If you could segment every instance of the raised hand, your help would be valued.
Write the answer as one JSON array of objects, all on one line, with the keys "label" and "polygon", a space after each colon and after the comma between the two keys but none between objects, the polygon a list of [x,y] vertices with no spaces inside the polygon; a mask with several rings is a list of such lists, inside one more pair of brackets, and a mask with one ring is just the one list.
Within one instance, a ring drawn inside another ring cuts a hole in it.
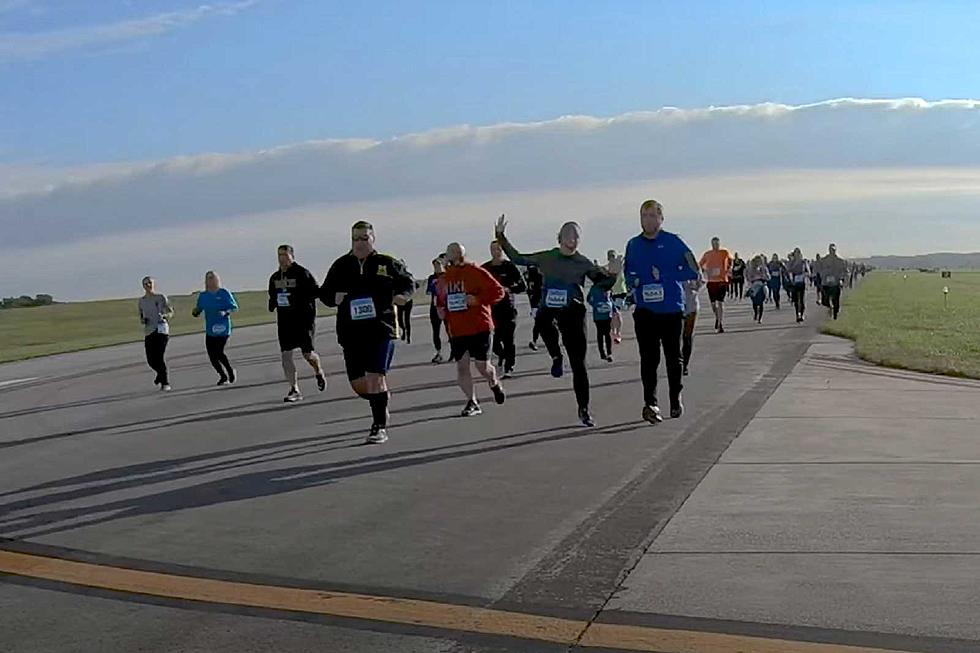
[{"label": "raised hand", "polygon": [[498,236],[504,236],[506,228],[508,224],[504,214],[502,214],[497,221],[495,225],[495,234]]},{"label": "raised hand", "polygon": [[621,255],[617,255],[613,260],[608,263],[607,268],[610,274],[618,275],[622,272],[624,265],[624,257]]}]

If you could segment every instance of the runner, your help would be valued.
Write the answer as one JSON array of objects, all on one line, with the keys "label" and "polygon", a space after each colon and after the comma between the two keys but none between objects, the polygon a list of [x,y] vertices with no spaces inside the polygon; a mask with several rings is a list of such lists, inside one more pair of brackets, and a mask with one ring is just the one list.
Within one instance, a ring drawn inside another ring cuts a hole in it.
[{"label": "runner", "polygon": [[440,315],[437,305],[437,301],[438,283],[444,274],[445,268],[443,254],[432,260],[433,274],[428,277],[426,293],[431,296],[429,313],[432,332],[432,338],[435,354],[432,360],[432,364],[440,364],[444,362],[442,354],[442,339],[441,334],[444,327],[444,321]]},{"label": "runner", "polygon": [[543,290],[543,278],[537,265],[527,265],[525,274],[527,287],[527,291],[531,308],[530,313],[532,320],[532,338],[528,346],[532,351],[537,351],[538,347],[537,342],[540,335],[540,330],[537,317]]},{"label": "runner", "polygon": [[744,295],[746,263],[740,257],[736,251],[732,265],[730,291],[736,302],[740,302]]},{"label": "runner", "polygon": [[823,304],[828,310],[833,319],[837,321],[840,311],[842,286],[847,270],[847,262],[837,255],[837,249],[835,244],[830,244],[828,254],[821,260],[820,271]]},{"label": "runner", "polygon": [[797,323],[802,323],[805,318],[805,301],[806,281],[810,273],[809,267],[802,254],[800,248],[796,248],[790,256],[786,266],[790,282],[789,286],[791,290],[792,298],[796,313],[796,319]]},{"label": "runner", "polygon": [[[414,307],[414,300],[410,300],[403,306],[396,306],[396,320],[398,327],[400,339],[408,344],[411,344],[412,322],[411,314]],[[417,284],[414,287],[416,291],[418,288]],[[401,262],[404,267],[404,261],[401,261]]]},{"label": "runner", "polygon": [[466,259],[464,247],[458,243],[451,243],[447,248],[447,258],[448,266],[441,282],[437,300],[440,311],[445,317],[450,337],[451,359],[456,362],[458,384],[467,400],[461,415],[467,417],[483,414],[478,401],[470,368],[471,362],[478,372],[487,382],[497,404],[503,404],[506,397],[490,358],[495,320],[492,313],[492,307],[505,299],[507,291],[487,269],[477,266]]},{"label": "runner", "polygon": [[212,365],[219,375],[218,386],[236,382],[236,373],[224,351],[232,332],[231,313],[236,312],[239,308],[233,293],[222,287],[220,277],[213,271],[208,271],[205,276],[205,291],[198,294],[196,305],[191,314],[196,318],[203,313],[205,318],[205,341],[207,354]]},{"label": "runner", "polygon": [[318,388],[322,393],[327,387],[320,359],[314,348],[316,309],[318,290],[316,279],[306,268],[296,263],[293,246],[286,244],[278,247],[279,270],[270,277],[268,290],[269,298],[268,310],[277,314],[278,337],[281,353],[282,366],[289,390],[283,401],[287,403],[294,403],[302,399],[298,384],[298,374],[293,358],[294,350],[299,349],[304,358],[314,371]]},{"label": "runner", "polygon": [[663,421],[657,398],[657,379],[661,356],[661,345],[668,379],[671,418],[679,418],[683,415],[682,388],[683,362],[681,348],[681,340],[684,323],[685,302],[684,281],[697,281],[700,277],[697,262],[687,245],[675,234],[663,230],[664,215],[661,204],[654,200],[646,200],[640,207],[641,234],[631,239],[627,245],[624,269],[628,286],[632,288],[636,306],[634,317],[635,332],[639,349],[644,401],[642,418],[654,425]]},{"label": "runner", "polygon": [[614,317],[618,312],[615,307],[610,291],[594,283],[589,290],[587,299],[592,309],[594,322],[596,327],[599,355],[601,359],[607,362],[613,362],[612,349],[613,343],[612,328]]},{"label": "runner", "polygon": [[711,239],[711,249],[704,253],[700,260],[700,267],[705,273],[707,280],[707,286],[709,298],[715,318],[715,330],[719,333],[724,333],[724,303],[728,290],[733,260],[728,250],[720,247],[720,240],[717,236]]},{"label": "runner", "polygon": [[519,265],[538,265],[543,278],[542,300],[544,304],[539,310],[537,319],[542,338],[552,358],[552,376],[558,378],[564,375],[564,364],[560,341],[564,343],[573,375],[573,382],[578,408],[578,417],[584,426],[595,426],[590,410],[590,387],[586,363],[587,337],[585,296],[583,285],[586,278],[607,289],[611,288],[622,268],[620,259],[615,260],[609,270],[599,267],[577,251],[582,231],[577,222],[564,223],[558,234],[559,247],[531,254],[522,254],[510,244],[505,235],[507,221],[502,214],[495,226],[496,236],[510,260]]},{"label": "runner", "polygon": [[774,253],[768,265],[770,277],[768,284],[769,299],[774,303],[776,310],[780,310],[781,306],[781,295],[782,287],[785,276],[785,266],[778,256],[779,255]]},{"label": "runner", "polygon": [[752,301],[754,313],[754,318],[757,323],[761,325],[764,311],[764,304],[768,291],[768,283],[770,280],[770,273],[764,256],[760,254],[752,258],[746,270],[746,278],[749,285],[749,289],[748,293]]},{"label": "runner", "polygon": [[156,373],[154,384],[159,385],[161,390],[167,392],[171,391],[165,355],[169,339],[170,328],[169,321],[173,316],[174,311],[166,295],[156,292],[155,279],[148,276],[142,279],[144,294],[138,301],[140,321],[144,328],[144,340],[146,360],[151,369]]},{"label": "runner", "polygon": [[690,363],[692,357],[695,328],[700,307],[699,292],[704,282],[699,272],[699,279],[684,281],[684,292],[685,302],[684,317],[685,323],[682,338],[682,376],[688,376]]},{"label": "runner", "polygon": [[390,395],[387,378],[395,350],[396,325],[395,306],[403,306],[413,298],[416,281],[402,261],[376,251],[374,226],[365,221],[358,221],[351,228],[352,249],[333,263],[319,292],[320,300],[328,306],[337,308],[336,331],[339,344],[342,348],[346,370],[352,390],[371,405],[373,422],[365,444],[382,444],[388,440],[387,431]]},{"label": "runner", "polygon": [[498,359],[498,367],[503,370],[502,378],[511,378],[516,364],[516,352],[515,337],[517,325],[517,310],[514,296],[528,291],[522,274],[516,265],[506,259],[503,250],[498,242],[494,241],[490,245],[491,258],[483,266],[505,290],[505,297],[500,301],[492,305],[493,329],[493,351]]},{"label": "runner", "polygon": [[[611,325],[612,339],[615,344],[621,344],[622,340],[622,314],[626,309],[626,299],[629,294],[624,275],[621,273],[618,277],[615,284],[612,289],[611,295],[614,305],[614,309],[611,321]],[[612,249],[607,251],[607,265],[611,264],[617,259],[618,255],[616,251]]]},{"label": "runner", "polygon": [[811,278],[811,282],[816,292],[817,302],[818,305],[824,305],[822,290],[823,286],[821,274],[821,269],[822,263],[821,256],[818,252],[813,262],[810,264]]}]

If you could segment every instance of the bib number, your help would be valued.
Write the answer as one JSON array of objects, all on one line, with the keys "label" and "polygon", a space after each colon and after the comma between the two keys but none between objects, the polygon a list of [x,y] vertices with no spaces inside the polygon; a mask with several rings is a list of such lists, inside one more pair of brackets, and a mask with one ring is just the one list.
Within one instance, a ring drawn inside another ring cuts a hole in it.
[{"label": "bib number", "polygon": [[169,324],[166,322],[159,322],[156,328],[156,332],[165,335],[169,335]]},{"label": "bib number", "polygon": [[825,285],[831,285],[835,284],[837,280],[835,276],[831,275],[829,275],[824,278]]},{"label": "bib number", "polygon": [[277,296],[277,305],[280,307],[290,307],[289,295],[284,292],[280,292]]},{"label": "bib number", "polygon": [[612,309],[612,303],[603,303],[595,305],[595,312],[599,314],[607,314],[611,313]]},{"label": "bib number", "polygon": [[450,312],[460,312],[465,311],[469,308],[467,296],[465,293],[455,293],[447,295],[447,307]]},{"label": "bib number", "polygon": [[794,282],[798,284],[800,283],[804,283],[805,281],[805,275],[803,274],[795,274],[793,278]]},{"label": "bib number", "polygon": [[224,335],[228,330],[226,324],[214,324],[211,329],[213,335]]},{"label": "bib number", "polygon": [[662,284],[648,284],[643,286],[642,291],[643,301],[646,303],[660,303],[664,301],[664,288]]},{"label": "bib number", "polygon": [[713,278],[719,278],[721,275],[721,269],[719,268],[713,268],[709,270],[709,276]]},{"label": "bib number", "polygon": [[351,300],[350,305],[351,316],[353,320],[358,321],[362,320],[375,319],[377,316],[376,309],[372,298],[363,298]]},{"label": "bib number", "polygon": [[563,308],[568,306],[568,291],[563,289],[548,289],[546,296],[546,306],[550,308]]}]

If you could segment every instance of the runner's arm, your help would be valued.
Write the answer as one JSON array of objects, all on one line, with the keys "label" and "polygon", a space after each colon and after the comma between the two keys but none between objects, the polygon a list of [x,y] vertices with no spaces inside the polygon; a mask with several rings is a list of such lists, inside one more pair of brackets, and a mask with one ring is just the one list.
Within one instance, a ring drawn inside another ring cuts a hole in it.
[{"label": "runner's arm", "polygon": [[415,281],[414,277],[403,261],[392,259],[394,303],[402,307],[413,299],[415,291]]},{"label": "runner's arm", "polygon": [[481,277],[479,286],[477,296],[481,305],[491,306],[500,302],[506,297],[506,289],[496,279],[490,272],[483,268],[478,267],[476,268]]},{"label": "runner's arm", "polygon": [[275,312],[277,308],[276,291],[273,278],[270,278],[268,288],[268,293],[269,297],[268,302],[268,308],[269,312]]},{"label": "runner's arm", "polygon": [[161,294],[161,297],[163,305],[163,310],[161,311],[161,315],[166,321],[172,318],[174,314],[174,310],[166,295]]},{"label": "runner's arm", "polygon": [[512,270],[513,282],[509,289],[514,294],[521,294],[527,291],[528,288],[524,277],[516,265],[512,265]]},{"label": "runner's arm", "polygon": [[227,303],[226,311],[231,312],[236,312],[240,309],[236,298],[231,291],[225,290]]},{"label": "runner's arm", "polygon": [[328,307],[338,307],[337,294],[343,292],[340,288],[340,277],[341,273],[339,267],[340,261],[336,261],[330,268],[319,291],[318,296],[321,302]]},{"label": "runner's arm", "polygon": [[505,234],[499,232],[497,239],[505,253],[512,262],[517,265],[539,265],[543,255],[547,254],[547,251],[538,252],[529,254],[520,253],[510,242]]}]

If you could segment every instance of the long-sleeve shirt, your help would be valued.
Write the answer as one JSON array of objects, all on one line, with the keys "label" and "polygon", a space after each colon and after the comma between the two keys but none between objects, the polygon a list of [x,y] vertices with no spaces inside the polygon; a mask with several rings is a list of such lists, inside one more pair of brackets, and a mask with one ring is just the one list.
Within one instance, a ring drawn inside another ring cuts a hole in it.
[{"label": "long-sleeve shirt", "polygon": [[219,337],[231,335],[232,327],[231,313],[238,310],[238,304],[233,294],[225,288],[219,288],[216,292],[203,291],[197,297],[196,310],[204,314],[206,335]]},{"label": "long-sleeve shirt", "polygon": [[624,272],[628,287],[632,288],[636,309],[660,314],[683,313],[685,308],[684,282],[701,278],[698,265],[689,247],[674,233],[661,230],[654,239],[641,234],[631,239],[626,248]]},{"label": "long-sleeve shirt", "polygon": [[839,285],[845,279],[847,272],[847,262],[835,254],[823,257],[820,262],[819,269],[822,285],[827,286]]},{"label": "long-sleeve shirt", "polygon": [[492,260],[484,263],[482,267],[486,270],[504,287],[506,294],[502,300],[494,305],[493,312],[502,315],[514,311],[514,296],[526,292],[527,288],[524,278],[517,266],[512,261],[502,261],[498,263]]},{"label": "long-sleeve shirt", "polygon": [[175,314],[166,294],[156,293],[149,296],[145,295],[138,300],[140,320],[144,328],[144,335],[149,335],[158,332],[165,335],[169,335],[169,319]]},{"label": "long-sleeve shirt", "polygon": [[805,284],[807,278],[810,273],[810,269],[808,264],[805,259],[799,258],[801,259],[791,259],[787,262],[786,266],[790,282],[794,284]]},{"label": "long-sleeve shirt", "polygon": [[[468,262],[463,264],[449,266],[439,284],[439,291],[437,297],[437,306],[445,310],[446,322],[449,334],[454,338],[475,335],[492,331],[495,325],[490,308],[505,298],[506,290],[488,270]],[[478,300],[475,306],[469,306],[469,297],[474,297]]]},{"label": "long-sleeve shirt", "polygon": [[749,264],[746,270],[746,281],[751,284],[758,282],[767,282],[771,277],[767,264],[763,263],[757,265]]},{"label": "long-sleeve shirt", "polygon": [[595,264],[580,253],[566,255],[558,248],[527,254],[520,253],[505,236],[499,235],[498,240],[510,260],[517,265],[530,266],[537,266],[543,278],[543,287],[541,297],[541,306],[547,308],[560,309],[575,305],[584,306],[585,302],[584,284],[586,279],[605,288],[611,288],[616,280],[616,275]]},{"label": "long-sleeve shirt", "polygon": [[596,322],[612,320],[613,304],[610,291],[594,284],[589,291],[587,299],[593,310],[593,318]]},{"label": "long-sleeve shirt", "polygon": [[275,311],[277,315],[277,322],[280,328],[288,328],[310,329],[316,320],[316,301],[319,291],[319,287],[315,278],[308,269],[294,262],[286,271],[278,270],[270,277],[268,289],[268,307],[270,312]]}]

